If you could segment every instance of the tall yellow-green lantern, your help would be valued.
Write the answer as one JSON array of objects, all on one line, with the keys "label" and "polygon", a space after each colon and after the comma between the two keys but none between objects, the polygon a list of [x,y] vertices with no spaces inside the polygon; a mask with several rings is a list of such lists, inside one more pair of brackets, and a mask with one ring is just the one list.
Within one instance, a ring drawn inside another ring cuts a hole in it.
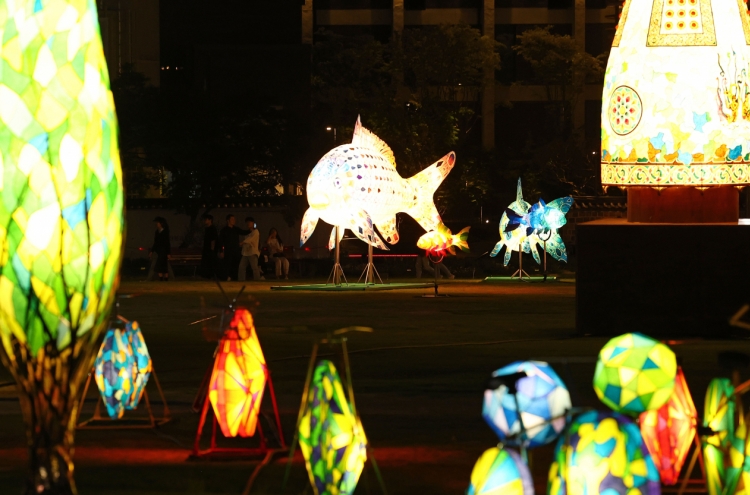
[{"label": "tall yellow-green lantern", "polygon": [[3,360],[16,379],[28,437],[31,469],[25,490],[27,494],[76,494],[73,478],[72,449],[81,383],[91,367],[98,335],[105,329],[117,286],[122,247],[123,195],[116,117],[100,35],[95,0],[1,0],[0,7],[0,335]]}]

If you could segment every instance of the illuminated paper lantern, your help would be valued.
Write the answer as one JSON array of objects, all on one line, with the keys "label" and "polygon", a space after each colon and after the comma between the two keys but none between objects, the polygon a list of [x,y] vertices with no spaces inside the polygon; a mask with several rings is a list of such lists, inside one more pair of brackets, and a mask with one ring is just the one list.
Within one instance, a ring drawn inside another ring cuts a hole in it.
[{"label": "illuminated paper lantern", "polygon": [[673,392],[677,367],[675,354],[665,345],[641,334],[629,333],[612,339],[600,350],[594,377],[594,388],[600,400],[615,411],[632,415],[638,415],[647,410],[659,409],[668,401]]},{"label": "illuminated paper lantern", "polygon": [[750,79],[748,73],[750,34],[750,20],[744,0],[694,0],[675,2],[663,0],[625,0],[606,69],[602,99],[602,184],[609,185],[687,186],[744,185],[750,181]]},{"label": "illuminated paper lantern", "polygon": [[126,409],[136,410],[145,390],[148,380],[153,369],[152,361],[139,325],[136,321],[126,323],[126,333],[129,345],[132,353],[134,364],[133,391],[130,399],[126,405]]},{"label": "illuminated paper lantern", "polygon": [[529,469],[518,454],[511,450],[497,447],[486,450],[474,466],[471,475],[471,483],[467,491],[467,495],[534,495],[533,483]]},{"label": "illuminated paper lantern", "polygon": [[72,447],[78,398],[96,352],[100,334],[107,329],[109,314],[119,282],[123,225],[123,193],[116,119],[99,29],[96,3],[90,0],[17,0],[0,2],[0,61],[0,192],[0,336],[3,346],[2,358],[19,384],[21,405],[31,444],[28,490],[37,493],[70,493],[73,489]]},{"label": "illuminated paper lantern", "polygon": [[734,494],[740,480],[745,462],[746,442],[747,433],[744,419],[741,413],[732,383],[727,378],[717,378],[710,382],[706,395],[704,409],[704,425],[714,431],[714,435],[701,437],[706,470],[706,482],[709,495],[730,495]]},{"label": "illuminated paper lantern", "polygon": [[571,197],[560,198],[548,204],[541,200],[533,206],[523,199],[521,180],[519,177],[517,188],[517,199],[507,207],[500,220],[500,240],[490,253],[491,258],[497,256],[504,247],[506,248],[503,262],[506,267],[509,263],[513,252],[531,253],[538,265],[541,261],[537,248],[539,246],[557,260],[567,262],[567,250],[558,230],[567,223],[565,216],[574,202]]},{"label": "illuminated paper lantern", "polygon": [[135,361],[130,343],[128,339],[126,329],[113,328],[107,331],[95,362],[95,380],[109,416],[114,419],[122,418],[127,405],[131,402],[134,389],[134,376],[136,372]]},{"label": "illuminated paper lantern", "polygon": [[99,35],[96,10],[88,0],[29,0],[1,3],[0,8],[0,27],[4,33],[0,79],[0,148],[2,163],[0,218],[0,239],[2,243],[2,266],[0,270],[0,306],[2,337],[8,350],[12,339],[28,347],[32,355],[48,345],[61,351],[92,330],[96,334],[106,328],[108,314],[118,282],[123,226],[123,196],[114,107]]},{"label": "illuminated paper lantern", "polygon": [[266,363],[255,329],[251,313],[247,309],[238,308],[235,312],[229,328],[225,333],[220,343],[209,385],[209,398],[224,437],[252,437],[256,429],[260,407],[268,375]]},{"label": "illuminated paper lantern", "polygon": [[[355,128],[352,142],[337,147],[327,153],[312,170],[307,183],[307,198],[310,206],[302,219],[300,245],[304,245],[312,234],[319,219],[339,228],[339,239],[335,239],[336,228],[332,231],[329,243],[329,250],[334,247],[348,228],[358,238],[377,248],[388,249],[380,236],[388,243],[395,244],[399,241],[396,218],[396,213],[405,212],[413,218],[428,232],[437,231],[442,222],[433,200],[434,193],[455,164],[456,156],[451,152],[423,171],[408,179],[402,178],[396,169],[396,162],[392,151],[387,144],[373,133],[362,126],[358,118]],[[380,237],[375,231],[374,226],[379,231]]]},{"label": "illuminated paper lantern", "polygon": [[[547,444],[555,440],[566,425],[565,415],[572,406],[569,392],[561,379],[547,363],[534,361],[526,361],[511,364],[494,372],[492,377],[502,377],[521,372],[527,374],[516,382],[517,390],[516,398],[511,395],[507,386],[503,384],[494,390],[485,390],[483,417],[504,444],[518,446],[522,443],[528,448],[532,448]],[[518,408],[520,408],[525,434],[524,443],[520,439],[521,429]]]},{"label": "illuminated paper lantern", "polygon": [[332,362],[323,359],[315,367],[298,433],[300,446],[315,495],[351,495],[355,489],[367,458],[367,441],[359,418],[354,414],[346,396],[336,368]]},{"label": "illuminated paper lantern", "polygon": [[696,434],[697,412],[683,373],[681,368],[678,368],[675,381],[674,391],[668,402],[658,409],[644,412],[640,418],[640,426],[643,439],[651,454],[663,484],[670,485],[677,483],[678,478]]},{"label": "illuminated paper lantern", "polygon": [[573,420],[565,434],[558,441],[549,475],[548,495],[659,495],[661,492],[659,474],[649,452],[643,441],[638,426],[628,418],[617,413],[591,411],[581,415]]}]

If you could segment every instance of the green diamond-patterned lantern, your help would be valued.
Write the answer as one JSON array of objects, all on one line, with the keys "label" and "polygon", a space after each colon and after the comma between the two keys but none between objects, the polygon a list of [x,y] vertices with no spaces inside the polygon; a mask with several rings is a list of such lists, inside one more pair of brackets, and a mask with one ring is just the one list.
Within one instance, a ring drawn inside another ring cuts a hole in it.
[{"label": "green diamond-patterned lantern", "polygon": [[123,214],[123,194],[115,111],[99,31],[95,1],[91,0],[0,0],[0,247],[0,336],[3,346],[3,359],[23,389],[21,403],[27,425],[32,469],[26,492],[33,493],[74,493],[70,452],[74,434],[71,418],[83,378],[89,371],[97,338],[105,328],[117,285],[122,246]]},{"label": "green diamond-patterned lantern", "polygon": [[630,333],[613,338],[601,349],[594,376],[594,388],[597,395],[603,403],[617,412],[633,415],[638,415],[647,410],[658,409],[668,401],[673,392],[677,368],[675,355],[667,346],[646,336],[636,333]]},{"label": "green diamond-patterned lantern", "polygon": [[345,393],[337,369],[331,361],[323,360],[318,363],[314,371],[302,418],[299,427],[299,441],[314,493],[318,495],[352,495],[356,487],[367,457],[367,441],[359,417],[354,413]]}]

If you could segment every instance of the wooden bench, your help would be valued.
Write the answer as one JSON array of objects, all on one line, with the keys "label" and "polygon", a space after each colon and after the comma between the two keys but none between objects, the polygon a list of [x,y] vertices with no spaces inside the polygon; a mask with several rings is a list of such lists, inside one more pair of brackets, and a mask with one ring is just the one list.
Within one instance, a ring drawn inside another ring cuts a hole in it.
[{"label": "wooden bench", "polygon": [[197,274],[197,270],[201,263],[202,255],[200,252],[193,250],[181,249],[175,249],[170,256],[169,262],[173,269],[179,267],[188,267],[193,269],[192,277],[195,278]]}]

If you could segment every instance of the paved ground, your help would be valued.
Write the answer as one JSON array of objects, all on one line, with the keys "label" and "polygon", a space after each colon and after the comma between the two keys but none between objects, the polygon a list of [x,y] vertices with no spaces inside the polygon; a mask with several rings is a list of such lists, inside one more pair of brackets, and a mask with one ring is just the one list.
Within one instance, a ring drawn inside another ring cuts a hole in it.
[{"label": "paved ground", "polygon": [[[548,360],[569,385],[575,406],[598,406],[591,385],[596,354],[606,340],[575,336],[575,284],[475,283],[453,281],[440,290],[454,297],[438,299],[420,298],[428,289],[365,293],[270,292],[268,283],[250,284],[246,293],[257,301],[256,324],[274,379],[287,441],[291,440],[312,341],[324,332],[352,325],[371,326],[375,333],[352,335],[349,341],[357,405],[390,494],[463,494],[474,462],[482,451],[498,442],[481,418],[482,388],[491,371],[520,358]],[[199,325],[187,324],[220,310],[224,303],[221,295],[211,282],[177,282],[164,283],[123,282],[121,292],[140,296],[122,301],[121,314],[140,322],[175,419],[158,431],[80,430],[77,435],[77,478],[81,494],[239,494],[254,466],[251,462],[186,462],[199,418],[189,409],[204,372],[211,364],[215,343],[206,342]],[[25,451],[21,417],[10,386],[0,390],[0,493],[15,493],[24,475]],[[727,373],[717,362],[717,354],[724,350],[750,352],[750,341],[687,341],[674,343],[699,407],[709,379]],[[278,493],[284,466],[279,460],[262,471],[252,493]],[[538,493],[544,492],[552,448],[534,450],[532,465]],[[288,493],[302,493],[306,485],[304,465],[296,459]],[[371,472],[363,478],[357,493],[377,492]],[[238,284],[226,284],[227,293],[239,290]],[[0,382],[10,379],[3,369]],[[86,408],[93,410],[93,399]]]}]

